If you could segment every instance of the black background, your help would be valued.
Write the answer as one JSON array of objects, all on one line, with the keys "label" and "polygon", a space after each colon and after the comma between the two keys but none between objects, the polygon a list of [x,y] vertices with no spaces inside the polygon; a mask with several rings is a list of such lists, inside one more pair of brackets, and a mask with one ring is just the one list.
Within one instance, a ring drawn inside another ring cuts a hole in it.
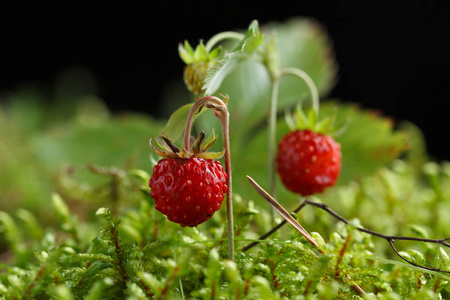
[{"label": "black background", "polygon": [[430,154],[439,160],[450,160],[448,125],[450,65],[450,5],[448,1],[392,1],[388,2],[334,1],[267,1],[263,4],[258,1],[252,4],[214,1],[206,4],[195,1],[184,1],[182,5],[171,1],[159,2],[151,0],[139,5],[129,1],[113,5],[107,4],[58,1],[51,4],[0,4],[0,89],[12,90],[24,82],[31,81],[50,87],[57,75],[69,67],[85,66],[97,76],[100,96],[113,111],[134,110],[160,116],[160,109],[156,100],[160,97],[165,84],[172,80],[181,80],[183,64],[178,56],[177,45],[185,39],[194,44],[221,31],[246,28],[254,18],[262,24],[271,20],[281,21],[294,16],[314,17],[326,27],[333,41],[339,68],[339,81],[330,96],[349,102],[359,102],[364,107],[378,110],[396,120],[410,120],[424,131]]}]

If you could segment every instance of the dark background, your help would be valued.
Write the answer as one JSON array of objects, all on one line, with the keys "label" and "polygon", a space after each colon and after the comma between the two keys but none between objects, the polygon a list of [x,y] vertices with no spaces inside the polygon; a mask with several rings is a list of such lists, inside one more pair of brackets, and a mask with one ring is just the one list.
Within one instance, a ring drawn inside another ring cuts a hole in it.
[{"label": "dark background", "polygon": [[334,43],[340,80],[330,96],[351,102],[359,102],[363,107],[377,109],[396,120],[410,120],[424,131],[430,154],[439,160],[450,160],[450,152],[448,127],[450,46],[450,5],[448,1],[399,1],[364,3],[360,1],[296,1],[291,4],[270,0],[265,3],[252,4],[214,1],[204,4],[194,1],[177,4],[173,1],[160,2],[152,1],[137,5],[129,1],[115,5],[76,2],[44,4],[0,4],[0,89],[12,90],[24,82],[36,82],[43,86],[51,86],[57,75],[69,67],[85,66],[97,77],[100,96],[113,111],[134,110],[159,116],[161,112],[157,102],[167,81],[181,80],[183,64],[178,56],[177,44],[186,39],[195,45],[201,37],[206,40],[219,31],[246,28],[254,18],[262,23],[273,20],[281,21],[294,16],[313,17],[325,25]]}]

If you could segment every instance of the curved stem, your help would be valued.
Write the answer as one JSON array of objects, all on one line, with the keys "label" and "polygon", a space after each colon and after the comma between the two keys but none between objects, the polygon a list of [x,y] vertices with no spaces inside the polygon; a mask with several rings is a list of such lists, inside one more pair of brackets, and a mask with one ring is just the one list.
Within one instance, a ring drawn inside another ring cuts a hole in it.
[{"label": "curved stem", "polygon": [[234,222],[233,215],[232,192],[232,182],[231,161],[229,137],[229,114],[225,103],[229,97],[224,96],[225,102],[214,96],[206,96],[197,100],[191,108],[186,122],[184,139],[183,144],[183,151],[190,151],[190,133],[195,113],[204,107],[213,109],[215,116],[219,119],[222,129],[223,145],[225,150],[224,157],[225,171],[227,175],[227,187],[228,185],[227,194],[227,214],[228,246],[228,255],[230,260],[234,260]]},{"label": "curved stem", "polygon": [[280,76],[287,74],[293,75],[298,77],[304,81],[307,85],[310,90],[311,94],[311,99],[313,108],[317,116],[318,116],[319,112],[319,95],[318,90],[314,82],[308,74],[302,70],[297,68],[285,68],[280,71]]},{"label": "curved stem", "polygon": [[276,188],[275,162],[276,140],[277,105],[280,82],[282,75],[293,75],[298,77],[304,81],[310,89],[313,109],[318,117],[319,111],[319,93],[311,77],[305,71],[295,68],[285,68],[279,71],[279,75],[273,77],[271,99],[269,107],[268,130],[268,149],[269,165],[269,193],[275,196]]},{"label": "curved stem", "polygon": [[231,39],[242,40],[245,36],[244,34],[236,32],[230,31],[224,31],[226,32],[222,32],[215,35],[209,39],[205,46],[205,49],[209,52],[212,50],[213,46],[217,44],[219,42],[226,39]]},{"label": "curved stem", "polygon": [[189,151],[190,147],[190,133],[192,129],[193,122],[194,116],[201,105],[203,105],[199,99],[195,102],[191,108],[188,115],[185,126],[184,133],[184,137],[183,141],[182,148],[185,152]]}]

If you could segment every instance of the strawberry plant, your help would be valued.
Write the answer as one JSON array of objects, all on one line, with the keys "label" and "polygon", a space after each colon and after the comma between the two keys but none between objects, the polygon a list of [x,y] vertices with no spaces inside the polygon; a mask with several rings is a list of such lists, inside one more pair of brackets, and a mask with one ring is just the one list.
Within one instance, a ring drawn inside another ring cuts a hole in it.
[{"label": "strawberry plant", "polygon": [[408,122],[393,123],[390,119],[350,103],[326,99],[337,79],[337,66],[329,38],[319,23],[303,18],[295,18],[281,23],[271,22],[261,26],[254,20],[244,32],[225,31],[196,46],[181,42],[178,50],[185,67],[180,73],[180,83],[169,88],[178,96],[159,100],[171,114],[167,121],[156,120],[141,114],[111,114],[99,99],[88,93],[73,101],[73,93],[67,89],[67,101],[53,101],[51,106],[39,104],[45,95],[35,90],[17,89],[0,109],[0,299],[444,299],[450,298],[449,218],[450,204],[450,166],[447,162],[437,163],[428,158],[420,129]]}]

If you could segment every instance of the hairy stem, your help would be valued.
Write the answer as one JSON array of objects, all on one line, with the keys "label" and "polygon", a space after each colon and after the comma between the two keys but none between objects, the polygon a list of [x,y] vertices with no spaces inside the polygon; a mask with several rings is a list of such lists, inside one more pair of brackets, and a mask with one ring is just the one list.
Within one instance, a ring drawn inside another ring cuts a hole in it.
[{"label": "hairy stem", "polygon": [[227,213],[228,247],[228,255],[230,260],[234,260],[234,220],[233,215],[232,192],[232,182],[231,161],[229,135],[229,115],[226,103],[228,100],[228,96],[224,96],[224,101],[214,96],[206,96],[197,100],[191,108],[186,122],[183,145],[183,150],[187,152],[190,147],[190,134],[194,115],[204,107],[213,109],[215,116],[219,119],[222,129],[223,146],[225,150],[224,157],[225,171],[227,175],[227,203],[226,201]]},{"label": "hairy stem", "polygon": [[206,42],[205,49],[209,52],[210,52],[214,46],[218,43],[223,40],[230,39],[242,40],[245,36],[244,34],[236,32],[230,31],[226,31],[217,34],[210,38],[207,43]]},{"label": "hairy stem", "polygon": [[227,200],[226,205],[227,203],[228,235],[228,247],[229,259],[234,260],[234,221],[233,216],[232,193],[232,183],[231,160],[230,152],[229,135],[229,118],[227,117],[222,125],[222,130],[224,143],[225,153],[225,168],[227,175],[227,187],[228,185],[227,194]]}]

